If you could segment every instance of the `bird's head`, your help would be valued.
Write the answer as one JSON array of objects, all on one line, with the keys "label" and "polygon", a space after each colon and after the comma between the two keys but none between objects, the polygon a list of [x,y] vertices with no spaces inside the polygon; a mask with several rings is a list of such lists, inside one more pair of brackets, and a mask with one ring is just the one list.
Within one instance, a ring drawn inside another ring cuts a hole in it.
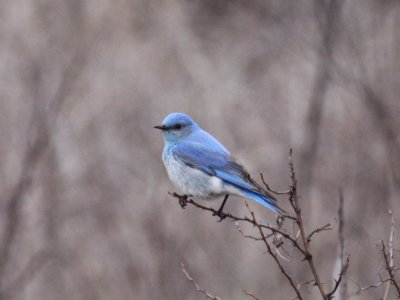
[{"label": "bird's head", "polygon": [[186,137],[193,132],[193,130],[197,129],[198,125],[187,115],[183,113],[176,112],[170,114],[163,120],[162,125],[155,126],[153,127],[162,130],[164,135],[165,141],[173,143],[178,141]]}]

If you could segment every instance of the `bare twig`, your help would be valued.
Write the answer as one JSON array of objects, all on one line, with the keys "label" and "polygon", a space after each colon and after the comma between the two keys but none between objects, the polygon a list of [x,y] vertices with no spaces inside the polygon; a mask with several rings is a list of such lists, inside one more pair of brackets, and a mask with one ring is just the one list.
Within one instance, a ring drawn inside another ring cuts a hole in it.
[{"label": "bare twig", "polygon": [[261,236],[269,254],[270,254],[275,261],[279,268],[282,273],[286,278],[295,292],[297,297],[297,299],[301,300],[303,299],[298,288],[297,287],[291,276],[285,269],[282,265],[277,255],[273,252],[271,247],[268,242],[267,238],[264,233],[263,229],[258,222],[255,217],[254,213],[250,208],[247,203],[248,202],[245,202],[246,206],[250,213],[252,217],[253,223],[257,228]]},{"label": "bare twig", "polygon": [[298,289],[300,290],[304,287],[302,286],[306,286],[312,283],[314,284],[315,283],[315,279],[310,279],[312,280],[308,280],[300,282],[297,285]]},{"label": "bare twig", "polygon": [[343,265],[339,274],[339,276],[337,280],[335,280],[335,284],[331,292],[328,293],[327,296],[328,299],[332,299],[340,284],[348,268],[350,260],[348,255],[346,261]]},{"label": "bare twig", "polygon": [[385,278],[381,275],[381,272],[378,273],[379,278],[379,282],[363,287],[355,280],[350,277],[346,277],[357,285],[358,289],[356,294],[360,294],[360,293],[373,288],[377,288],[385,284],[386,284],[383,297],[380,299],[387,300],[389,297],[390,286],[394,286],[397,292],[397,297],[400,298],[400,286],[395,277],[395,273],[399,268],[394,267],[394,218],[390,209],[389,211],[390,220],[390,225],[389,242],[387,247],[382,239],[380,242],[382,255],[384,260],[384,268],[387,272],[388,276],[389,277]]},{"label": "bare twig", "polygon": [[328,223],[321,227],[315,229],[309,234],[307,238],[309,242],[311,242],[311,238],[314,234],[319,233],[324,231],[328,231],[333,229],[332,228],[330,224]]},{"label": "bare twig", "polygon": [[269,192],[273,193],[277,195],[288,195],[290,192],[290,190],[284,191],[282,192],[276,191],[270,188],[270,187],[265,180],[263,175],[260,171],[260,176],[263,183]]},{"label": "bare twig", "polygon": [[297,194],[297,181],[295,173],[294,166],[292,158],[292,149],[290,149],[289,156],[290,175],[292,183],[289,198],[292,207],[296,215],[296,223],[300,231],[301,238],[303,243],[305,259],[308,263],[315,280],[315,282],[320,292],[323,299],[326,300],[328,299],[323,287],[322,283],[314,263],[313,258],[310,252],[310,247],[308,237],[305,232],[302,215],[301,214],[301,210]]},{"label": "bare twig", "polygon": [[[341,270],[343,270],[344,264],[343,266],[344,258],[344,251],[345,247],[344,232],[344,197],[342,189],[339,189],[339,198],[338,219],[339,223],[338,225],[338,229],[339,251],[339,256],[338,258],[340,262],[341,266]],[[347,283],[348,282],[344,281],[340,291],[340,299],[346,299],[347,297]]]},{"label": "bare twig", "polygon": [[[298,232],[295,236],[288,233],[282,228],[282,223],[286,217],[279,221],[277,226],[272,226],[268,224],[263,224],[259,223],[254,214],[246,202],[245,202],[251,216],[240,217],[227,213],[218,214],[216,209],[202,205],[185,195],[179,195],[173,192],[169,194],[178,199],[182,208],[186,208],[188,204],[209,212],[220,217],[220,221],[224,219],[229,219],[234,221],[239,232],[245,237],[257,241],[262,241],[265,245],[269,254],[274,260],[282,273],[286,278],[296,294],[296,299],[303,299],[299,289],[304,285],[313,282],[318,288],[323,299],[326,300],[332,299],[343,279],[349,264],[349,257],[347,257],[346,262],[342,264],[338,279],[337,279],[331,292],[327,294],[324,290],[322,281],[321,281],[312,256],[310,250],[310,246],[311,238],[317,233],[332,229],[330,224],[314,229],[307,235],[305,231],[304,223],[297,193],[297,181],[292,158],[292,148],[289,154],[289,163],[291,183],[289,193],[289,201],[296,216],[287,216],[288,219],[294,220],[294,224],[298,226]],[[279,252],[278,249],[282,245],[285,240],[302,254],[307,262],[314,278],[300,284],[296,284],[289,273],[285,269],[281,263],[280,257],[286,260]],[[246,222],[258,228],[259,236],[250,235],[243,232],[238,222]],[[272,247],[272,243],[267,240],[271,237],[275,237],[273,243],[276,248],[276,253]],[[269,188],[261,173],[261,178],[264,184],[270,192],[274,192]],[[268,236],[264,231],[265,229],[271,232]]]},{"label": "bare twig", "polygon": [[253,299],[256,300],[260,300],[260,298],[256,296],[252,293],[246,290],[242,290],[245,294],[249,296]]},{"label": "bare twig", "polygon": [[196,289],[198,291],[204,295],[207,297],[205,298],[216,300],[221,300],[221,298],[217,296],[215,296],[211,294],[206,290],[200,287],[196,281],[192,278],[186,269],[184,263],[181,262],[181,269],[184,274],[188,280],[192,282]]},{"label": "bare twig", "polygon": [[236,220],[235,224],[238,230],[242,235],[243,237],[255,240],[256,241],[262,241],[262,238],[261,237],[257,237],[244,233],[240,226],[239,225],[239,224]]},{"label": "bare twig", "polygon": [[[186,208],[187,204],[190,204],[194,206],[203,210],[208,211],[212,213],[212,215],[217,215],[218,211],[214,208],[205,206],[198,203],[184,195],[180,195],[176,193],[168,193],[178,199],[179,203],[182,208]],[[287,233],[277,228],[273,227],[269,225],[261,224],[258,225],[262,228],[270,230],[274,233],[280,234],[286,239],[301,253],[305,256],[305,252],[297,241]],[[237,221],[247,222],[255,226],[257,226],[252,219],[246,216],[244,217],[238,217],[233,215],[229,213],[223,213],[222,216],[223,219],[227,218],[232,220]]]},{"label": "bare twig", "polygon": [[377,288],[379,287],[386,282],[390,281],[390,279],[384,279],[386,280],[381,279],[380,281],[375,284],[373,284],[366,286],[361,286],[361,284],[351,276],[345,276],[347,275],[343,276],[343,277],[349,280],[354,283],[357,287],[357,291],[356,291],[355,295],[358,295],[365,291],[366,291],[373,288]]},{"label": "bare twig", "polygon": [[389,275],[390,281],[388,281],[383,298],[383,300],[385,300],[388,298],[390,286],[392,285],[396,288],[398,296],[399,298],[400,296],[400,287],[398,282],[396,281],[395,276],[393,271],[394,265],[393,245],[394,229],[394,218],[392,213],[389,209],[389,214],[391,218],[391,223],[389,241],[388,247],[389,249],[389,253],[386,252],[386,248],[385,244],[383,240],[381,240],[382,252],[384,259],[386,269]]}]

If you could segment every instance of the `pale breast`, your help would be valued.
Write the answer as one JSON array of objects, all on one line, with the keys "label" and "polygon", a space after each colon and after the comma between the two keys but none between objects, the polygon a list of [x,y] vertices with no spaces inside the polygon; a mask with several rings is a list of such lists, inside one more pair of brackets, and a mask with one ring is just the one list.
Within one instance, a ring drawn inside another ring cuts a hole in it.
[{"label": "pale breast", "polygon": [[164,157],[164,163],[168,174],[171,181],[175,184],[177,188],[181,190],[184,194],[191,195],[195,197],[205,198],[214,197],[224,193],[224,185],[222,180],[214,176],[210,176],[203,172],[194,168],[190,167],[183,163],[177,160],[171,155]]}]

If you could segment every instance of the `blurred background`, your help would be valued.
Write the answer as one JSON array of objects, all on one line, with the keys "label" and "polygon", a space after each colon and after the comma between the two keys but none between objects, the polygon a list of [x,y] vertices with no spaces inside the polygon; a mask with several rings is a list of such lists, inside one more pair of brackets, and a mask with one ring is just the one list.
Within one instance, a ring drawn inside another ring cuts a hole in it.
[{"label": "blurred background", "polygon": [[[317,267],[328,290],[337,271],[335,264],[338,251],[337,217],[339,189],[344,194],[345,252],[351,254],[346,290],[339,299],[377,299],[383,295],[384,285],[355,296],[358,288],[350,277],[363,286],[379,282],[378,272],[384,270],[378,240],[388,240],[390,223],[387,210],[392,209],[397,222],[395,230],[400,233],[400,2],[393,0],[298,0],[231,1],[215,0],[173,0],[169,1],[125,0],[110,1],[104,0],[3,0],[0,4],[0,282],[0,299],[204,299],[181,272],[181,261],[201,286],[224,299],[249,299],[241,290],[246,289],[263,299],[292,299],[293,292],[262,244],[244,238],[230,220],[219,223],[209,214],[190,206],[184,211],[168,193],[176,190],[169,181],[161,160],[163,142],[161,133],[151,127],[160,124],[168,112],[184,111],[216,137],[243,163],[259,182],[259,170],[275,190],[285,190],[289,187],[288,152],[293,149],[307,232],[329,222],[334,229],[314,237],[311,245]],[[298,254],[288,247],[290,262],[282,262],[298,283],[311,279],[308,267]],[[242,216],[247,212],[242,200],[233,197],[225,209]],[[274,222],[275,217],[260,205],[251,203],[251,207],[264,222]],[[320,299],[317,288],[304,286],[304,299]],[[279,196],[281,207],[289,209],[287,197]],[[398,233],[395,237],[395,250],[400,248]],[[398,250],[395,263],[400,266]],[[221,201],[210,203],[217,208]]]}]

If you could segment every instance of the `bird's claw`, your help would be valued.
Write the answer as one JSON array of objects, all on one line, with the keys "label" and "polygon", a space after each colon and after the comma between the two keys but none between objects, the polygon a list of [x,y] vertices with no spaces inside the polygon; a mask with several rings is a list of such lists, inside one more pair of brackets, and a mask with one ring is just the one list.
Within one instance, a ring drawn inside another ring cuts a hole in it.
[{"label": "bird's claw", "polygon": [[218,222],[222,222],[227,216],[227,214],[226,214],[221,211],[216,211],[218,212],[214,212],[213,215],[214,216],[218,216],[219,218]]},{"label": "bird's claw", "polygon": [[174,193],[171,195],[177,198],[178,198],[179,204],[183,210],[184,209],[185,209],[187,205],[188,195],[180,195],[176,193]]},{"label": "bird's claw", "polygon": [[278,226],[278,228],[281,228],[284,221],[285,217],[281,215],[280,214],[277,218],[276,222]]}]

